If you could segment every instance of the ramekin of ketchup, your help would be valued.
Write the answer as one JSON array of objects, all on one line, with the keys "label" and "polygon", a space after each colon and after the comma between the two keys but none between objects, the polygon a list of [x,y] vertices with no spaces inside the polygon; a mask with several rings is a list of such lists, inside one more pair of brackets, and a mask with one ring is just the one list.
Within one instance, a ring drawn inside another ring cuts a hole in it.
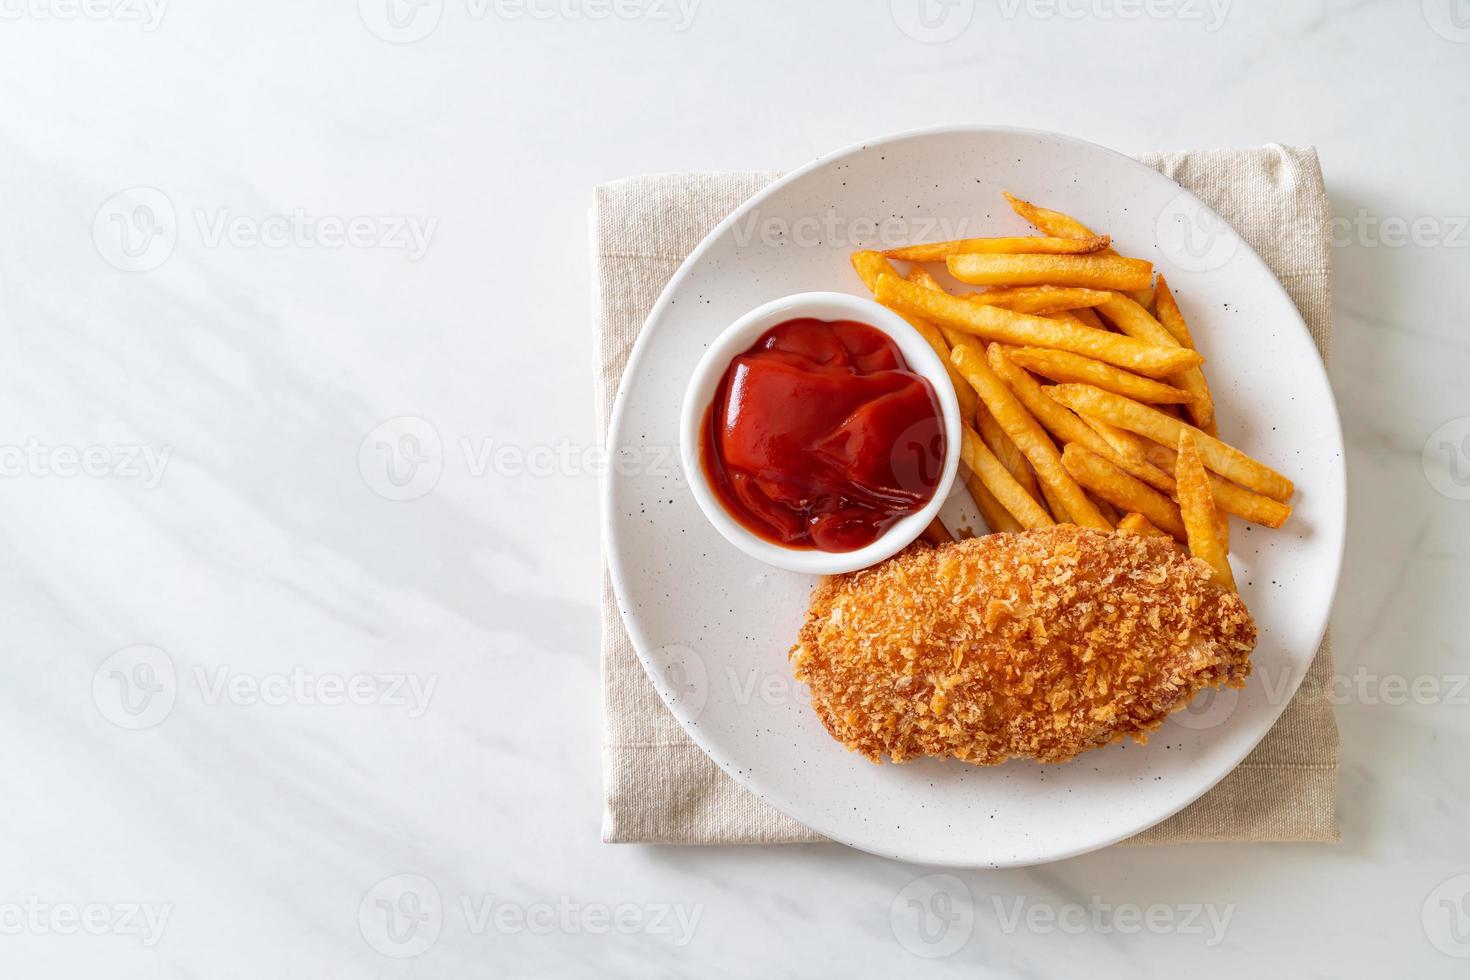
[{"label": "ramekin of ketchup", "polygon": [[884,560],[913,541],[936,515],[954,482],[959,458],[960,411],[943,364],[919,334],[896,313],[868,300],[840,293],[804,293],[766,304],[732,324],[706,351],[686,393],[681,438],[682,461],[697,502],[716,529],[745,553],[782,568],[825,575],[851,571]]}]

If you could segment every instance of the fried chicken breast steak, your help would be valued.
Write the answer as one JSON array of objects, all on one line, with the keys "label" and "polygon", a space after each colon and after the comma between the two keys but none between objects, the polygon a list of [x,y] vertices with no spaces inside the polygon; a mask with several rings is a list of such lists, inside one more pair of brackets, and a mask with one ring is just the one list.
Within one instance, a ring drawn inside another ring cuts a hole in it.
[{"label": "fried chicken breast steak", "polygon": [[919,546],[871,569],[822,580],[791,653],[796,678],[810,686],[814,709],[832,736],[873,761],[903,762],[923,756],[949,756],[984,766],[1020,757],[1053,764],[1130,736],[1140,742],[1206,686],[1244,687],[1257,633],[1242,599],[1213,583],[1208,565],[1183,553],[1168,539],[1060,525],[1042,530],[990,535],[932,548]]}]

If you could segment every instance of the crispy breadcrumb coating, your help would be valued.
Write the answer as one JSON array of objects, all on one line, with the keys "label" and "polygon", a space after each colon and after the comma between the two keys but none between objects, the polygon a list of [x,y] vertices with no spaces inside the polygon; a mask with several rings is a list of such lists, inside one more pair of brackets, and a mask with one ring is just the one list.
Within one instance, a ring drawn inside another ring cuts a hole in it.
[{"label": "crispy breadcrumb coating", "polygon": [[832,736],[877,763],[885,756],[898,763],[925,756],[952,756],[973,764],[992,765],[1017,757],[1055,764],[1129,736],[1140,742],[1205,686],[1244,686],[1257,633],[1242,599],[1214,583],[1208,565],[1186,555],[1165,539],[1061,525],[1041,530],[990,535],[932,548],[919,546],[875,567],[821,582],[791,653],[796,678],[811,687],[813,707]]}]

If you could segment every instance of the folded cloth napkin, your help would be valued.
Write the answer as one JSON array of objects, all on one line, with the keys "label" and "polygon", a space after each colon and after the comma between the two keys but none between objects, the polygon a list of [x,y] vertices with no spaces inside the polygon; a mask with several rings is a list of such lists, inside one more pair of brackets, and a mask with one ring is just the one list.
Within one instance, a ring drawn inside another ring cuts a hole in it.
[{"label": "folded cloth napkin", "polygon": [[[694,844],[818,842],[822,836],[763,803],[722,773],[685,734],[660,700],[641,667],[623,625],[605,572],[602,593],[602,676],[604,691],[604,841]],[[705,173],[636,177],[598,186],[591,221],[596,292],[595,329],[598,354],[597,400],[603,441],[619,379],[635,339],[657,297],[681,262],[719,221],[779,175],[772,173]],[[1338,841],[1335,806],[1339,740],[1328,695],[1332,673],[1330,642],[1324,639],[1301,689],[1262,743],[1223,781],[1183,811],[1131,839],[1142,844],[1218,841]],[[1314,148],[1273,145],[1245,150],[1151,154],[1137,158],[1193,192],[1235,227],[1274,271],[1301,312],[1325,360],[1331,335],[1329,213],[1322,175]]]}]

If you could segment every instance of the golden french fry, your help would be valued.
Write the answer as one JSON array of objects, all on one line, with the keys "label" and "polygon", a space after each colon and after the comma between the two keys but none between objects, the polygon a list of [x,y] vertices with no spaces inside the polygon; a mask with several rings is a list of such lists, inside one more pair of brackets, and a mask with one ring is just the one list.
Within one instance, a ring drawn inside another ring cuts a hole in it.
[{"label": "golden french fry", "polygon": [[931,544],[938,545],[953,542],[955,539],[939,519],[935,518],[925,529],[921,534],[922,538]]},{"label": "golden french fry", "polygon": [[992,255],[968,253],[953,255],[946,260],[951,274],[960,281],[978,285],[1034,286],[1039,285],[1074,286],[1124,290],[1142,289],[1151,285],[1152,264],[1145,260],[1103,255]]},{"label": "golden french fry", "polygon": [[[1114,294],[1107,291],[1076,287],[1069,288],[1048,286],[1037,287],[991,288],[984,291],[964,294],[957,298],[981,305],[998,306],[1017,312],[1043,316],[1057,311],[1079,309],[1105,301]],[[907,276],[909,281],[940,292],[948,292],[926,269],[916,265]]]},{"label": "golden french fry", "polygon": [[[1081,418],[1108,443],[1117,454],[1129,463],[1135,466],[1150,463],[1146,449],[1150,443],[1138,435],[1091,416],[1082,414]],[[1165,493],[1172,495],[1174,487],[1172,477],[1165,479],[1161,484],[1153,483],[1144,477],[1140,477]],[[1171,467],[1166,470],[1160,470],[1166,477],[1173,471]]]},{"label": "golden french fry", "polygon": [[1141,464],[1133,464],[1115,453],[1105,439],[1086,424],[1075,414],[1048,396],[1045,388],[1012,361],[1010,356],[1013,349],[993,343],[987,352],[987,360],[991,368],[1010,388],[1024,407],[1062,443],[1076,442],[1107,459],[1115,465],[1150,482],[1167,480],[1168,476],[1146,461]]},{"label": "golden french fry", "polygon": [[[1054,523],[1040,506],[1014,478],[973,429],[967,425],[963,427],[962,458],[965,464],[993,495],[996,501],[1023,527],[1030,529],[1048,527]],[[999,530],[992,525],[992,530]]]},{"label": "golden french fry", "polygon": [[982,404],[976,414],[976,427],[985,443],[1034,500],[1039,497],[1038,484],[1034,471],[1025,457],[995,419],[992,413]]},{"label": "golden french fry", "polygon": [[1075,443],[1068,443],[1064,448],[1062,456],[1064,466],[1077,482],[1099,497],[1119,507],[1124,511],[1135,511],[1145,516],[1157,527],[1181,540],[1186,537],[1186,528],[1174,503],[1142,482],[1130,476],[1100,456]]},{"label": "golden french fry", "polygon": [[974,344],[961,344],[952,350],[952,359],[1002,427],[1035,468],[1040,481],[1050,485],[1074,521],[1080,525],[1106,530],[1112,527],[1091,502],[1081,488],[1062,466],[1060,455],[1042,427],[988,364],[984,356]]},{"label": "golden french fry", "polygon": [[[926,320],[897,311],[925,340],[944,363],[957,397],[962,418],[972,418],[979,401],[970,386],[949,361],[950,346],[936,326]],[[872,291],[876,286],[879,276],[896,274],[890,262],[880,253],[873,251],[860,251],[852,254],[851,263],[866,286]]]},{"label": "golden french fry", "polygon": [[975,303],[901,279],[891,273],[878,276],[875,296],[879,302],[912,316],[933,322],[942,329],[949,328],[985,338],[1019,346],[1053,347],[1086,355],[1155,378],[1174,374],[1200,362],[1199,354],[1179,348],[1146,344],[1128,337]]},{"label": "golden french fry", "polygon": [[1087,326],[1073,309],[1067,310],[1061,310],[1046,314],[1040,314],[1047,317],[1047,318],[1070,323],[1079,326]]},{"label": "golden french fry", "polygon": [[[1218,509],[1227,514],[1232,514],[1254,523],[1273,528],[1281,527],[1293,511],[1289,505],[1244,488],[1211,473],[1209,477],[1215,502]],[[1148,459],[1154,466],[1172,473],[1177,469],[1177,456],[1176,451],[1149,441],[1145,450]]]},{"label": "golden french fry", "polygon": [[1126,397],[1085,384],[1061,384],[1048,388],[1048,394],[1074,411],[1096,417],[1164,445],[1176,444],[1180,433],[1187,430],[1194,434],[1199,453],[1206,466],[1225,477],[1280,502],[1288,500],[1294,491],[1293,483],[1286,477],[1235,448],[1179,420]]},{"label": "golden french fry", "polygon": [[913,265],[906,279],[909,281],[939,292],[948,292],[922,265]]},{"label": "golden french fry", "polygon": [[1040,207],[1016,197],[1008,192],[1003,192],[1011,207],[1016,213],[1048,236],[1072,238],[1090,238],[1095,236],[1089,228],[1065,213]]},{"label": "golden french fry", "polygon": [[977,304],[1003,307],[1017,312],[1035,315],[1044,315],[1062,310],[1071,310],[1089,307],[1105,301],[1113,294],[1108,291],[1083,287],[1041,286],[992,287],[982,292],[964,293],[961,298]]},{"label": "golden french fry", "polygon": [[1130,297],[1146,311],[1151,312],[1155,308],[1156,296],[1156,285],[1142,290],[1133,291],[1129,293]]},{"label": "golden french fry", "polygon": [[1057,523],[1075,523],[1070,516],[1062,502],[1050,485],[1040,481],[1039,485],[1046,504]]},{"label": "golden french fry", "polygon": [[1005,533],[1023,530],[1021,526],[999,502],[983,482],[973,471],[965,470],[963,474],[963,480],[989,530],[996,533]]},{"label": "golden french fry", "polygon": [[1007,355],[1011,360],[1036,373],[1057,382],[1084,382],[1131,397],[1144,403],[1184,403],[1191,399],[1190,393],[1158,381],[1128,372],[1109,364],[1066,351],[1040,348],[1015,348],[1007,351]]},{"label": "golden french fry", "polygon": [[[1003,193],[1014,211],[1046,235],[1056,237],[1084,239],[1095,237],[1095,233],[1087,226],[1073,217],[1062,212],[1040,207],[1015,197],[1007,192]],[[1151,298],[1146,287],[1132,292],[1133,298],[1147,307]],[[1099,254],[1114,255],[1120,254],[1110,246]]]},{"label": "golden french fry", "polygon": [[1158,277],[1156,288],[1156,303],[1158,310],[1157,320],[1174,338],[1179,345],[1191,349],[1196,347],[1187,323],[1180,312],[1172,292],[1162,272]]},{"label": "golden french fry", "polygon": [[1095,310],[1090,308],[1076,308],[1071,311],[1076,318],[1085,326],[1098,330],[1106,331],[1108,327],[1097,314]]},{"label": "golden french fry", "polygon": [[1088,493],[1094,504],[1108,521],[1116,527],[1117,523],[1121,518],[1121,512],[1115,507],[1094,493]]},{"label": "golden french fry", "polygon": [[1177,496],[1191,554],[1209,564],[1219,585],[1234,591],[1235,584],[1225,548],[1219,537],[1219,529],[1212,492],[1196,441],[1195,430],[1187,428],[1180,431],[1177,444],[1178,464],[1176,475],[1178,487]]},{"label": "golden french fry", "polygon": [[1093,236],[1085,238],[1030,237],[971,238],[909,246],[886,250],[883,254],[888,258],[914,262],[945,261],[950,255],[975,253],[986,254],[1083,254],[1097,252],[1108,247],[1110,243],[1108,236]]},{"label": "golden french fry", "polygon": [[[1213,397],[1202,370],[1196,366],[1183,372],[1174,380],[1178,386],[1191,393],[1193,400],[1188,406],[1191,419],[1198,428],[1213,436],[1218,436]],[[1159,322],[1176,340],[1185,349],[1196,349],[1190,331],[1163,274],[1158,277],[1156,289],[1156,304]]]},{"label": "golden french fry", "polygon": [[1136,512],[1129,512],[1117,523],[1118,530],[1131,532],[1144,536],[1170,538],[1170,536],[1156,527],[1141,514]]},{"label": "golden french fry", "polygon": [[1139,303],[1120,292],[1113,292],[1107,301],[1097,305],[1096,309],[1123,333],[1152,344],[1167,346],[1181,346],[1177,340]]},{"label": "golden french fry", "polygon": [[[1128,297],[1118,294],[1098,308],[1121,332],[1146,342],[1166,345],[1172,342],[1186,349],[1195,349],[1166,285],[1157,295],[1162,306],[1168,306],[1170,318],[1177,318],[1174,328],[1167,327],[1139,304]],[[1213,399],[1206,384],[1202,370],[1197,366],[1169,378],[1170,383],[1190,393],[1190,399],[1185,403],[1191,420],[1206,433],[1215,436]]]}]

